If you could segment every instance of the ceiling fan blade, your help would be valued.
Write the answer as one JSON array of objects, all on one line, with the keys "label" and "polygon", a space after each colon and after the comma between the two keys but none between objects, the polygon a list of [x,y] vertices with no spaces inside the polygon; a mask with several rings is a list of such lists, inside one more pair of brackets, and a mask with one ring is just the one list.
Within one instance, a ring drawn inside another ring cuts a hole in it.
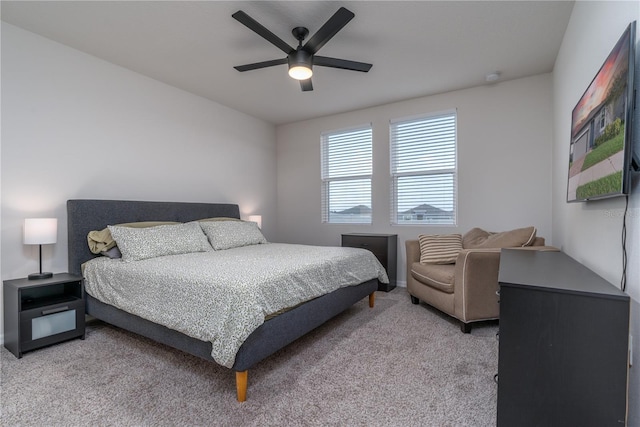
[{"label": "ceiling fan blade", "polygon": [[300,84],[302,91],[312,91],[313,89],[311,78],[310,78],[306,80],[300,80]]},{"label": "ceiling fan blade", "polygon": [[313,62],[314,66],[322,66],[356,71],[367,72],[372,68],[372,64],[364,63],[355,61],[319,56],[313,56]]},{"label": "ceiling fan blade", "polygon": [[288,60],[287,58],[282,58],[284,59],[279,59],[248,64],[234,67],[237,70],[241,72],[247,71],[264,68],[278,65],[287,64]]},{"label": "ceiling fan blade", "polygon": [[271,43],[287,54],[288,54],[295,50],[284,41],[267,29],[244,12],[240,10],[233,14],[232,17]]},{"label": "ceiling fan blade", "polygon": [[304,46],[304,50],[313,55],[323,46],[355,16],[354,13],[342,7],[311,37]]}]

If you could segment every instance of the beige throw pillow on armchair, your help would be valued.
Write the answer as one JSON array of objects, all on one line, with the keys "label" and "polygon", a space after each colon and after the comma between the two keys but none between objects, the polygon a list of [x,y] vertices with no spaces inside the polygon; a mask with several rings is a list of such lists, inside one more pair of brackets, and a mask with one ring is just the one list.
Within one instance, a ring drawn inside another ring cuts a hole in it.
[{"label": "beige throw pillow on armchair", "polygon": [[485,248],[502,248],[530,246],[534,243],[536,236],[536,228],[532,226],[497,233],[489,232],[479,228],[473,228],[464,235],[462,239],[464,249]]}]

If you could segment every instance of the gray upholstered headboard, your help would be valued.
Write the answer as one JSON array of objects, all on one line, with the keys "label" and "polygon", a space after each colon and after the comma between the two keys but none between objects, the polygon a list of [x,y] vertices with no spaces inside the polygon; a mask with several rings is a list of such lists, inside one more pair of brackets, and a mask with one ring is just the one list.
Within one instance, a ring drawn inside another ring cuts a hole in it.
[{"label": "gray upholstered headboard", "polygon": [[205,218],[218,217],[227,217],[240,218],[239,207],[235,204],[222,204],[171,202],[132,201],[112,200],[78,200],[67,200],[68,242],[68,263],[69,273],[81,275],[81,264],[97,256],[90,252],[87,241],[87,234],[93,230],[100,230],[109,225],[131,222],[148,221],[171,221],[186,222]]}]

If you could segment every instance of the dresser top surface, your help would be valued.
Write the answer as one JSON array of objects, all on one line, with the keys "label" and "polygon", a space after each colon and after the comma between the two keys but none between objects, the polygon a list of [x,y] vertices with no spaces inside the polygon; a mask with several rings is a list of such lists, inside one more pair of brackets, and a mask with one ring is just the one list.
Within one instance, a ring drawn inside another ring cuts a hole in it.
[{"label": "dresser top surface", "polygon": [[563,252],[551,251],[526,251],[510,249],[502,249],[501,254],[499,276],[500,285],[528,287],[535,287],[540,289],[583,294],[597,294],[614,298],[629,298],[628,295],[592,271]]},{"label": "dresser top surface", "polygon": [[375,233],[342,233],[342,236],[349,236],[370,237],[397,237],[397,234],[393,234]]}]

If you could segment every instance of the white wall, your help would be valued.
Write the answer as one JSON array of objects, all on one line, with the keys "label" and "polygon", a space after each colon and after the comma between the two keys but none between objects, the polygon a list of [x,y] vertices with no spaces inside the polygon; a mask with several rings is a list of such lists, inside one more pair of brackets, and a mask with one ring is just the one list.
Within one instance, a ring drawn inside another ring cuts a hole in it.
[{"label": "white wall", "polygon": [[[340,234],[346,232],[373,232],[398,234],[398,281],[406,284],[404,241],[425,233],[463,233],[476,226],[496,231],[532,225],[538,228],[538,234],[551,243],[551,168],[552,78],[549,73],[532,77],[410,100],[367,109],[280,126],[277,130],[278,181],[277,232],[278,239],[285,242],[324,245],[340,245]],[[389,120],[457,108],[458,138],[458,226],[390,226],[389,139]],[[372,122],[374,143],[373,210],[373,224],[369,226],[321,224],[320,135],[322,131],[339,129]]]},{"label": "white wall", "polygon": [[[640,2],[576,2],[554,69],[553,78],[554,100],[553,185],[553,228],[554,244],[613,284],[619,287],[622,274],[622,256],[621,239],[624,199],[620,198],[584,203],[566,204],[566,181],[568,173],[569,141],[572,110],[628,24],[634,20],[640,21]],[[640,219],[640,182],[637,175],[629,201],[629,212],[627,216],[627,249],[628,259],[627,292],[632,298],[632,312],[631,331],[633,337],[635,366],[630,370],[629,413],[629,426],[640,425]],[[640,137],[640,109],[636,111],[636,137]],[[636,81],[640,73],[640,56],[637,52]]]},{"label": "white wall", "polygon": [[18,278],[38,270],[38,248],[22,244],[22,220],[27,217],[58,217],[58,244],[43,246],[43,270],[57,272],[67,272],[66,199],[80,198],[239,203],[243,215],[263,214],[263,228],[268,239],[275,237],[276,157],[275,126],[143,76],[2,22],[2,85],[1,226],[2,280]]}]

